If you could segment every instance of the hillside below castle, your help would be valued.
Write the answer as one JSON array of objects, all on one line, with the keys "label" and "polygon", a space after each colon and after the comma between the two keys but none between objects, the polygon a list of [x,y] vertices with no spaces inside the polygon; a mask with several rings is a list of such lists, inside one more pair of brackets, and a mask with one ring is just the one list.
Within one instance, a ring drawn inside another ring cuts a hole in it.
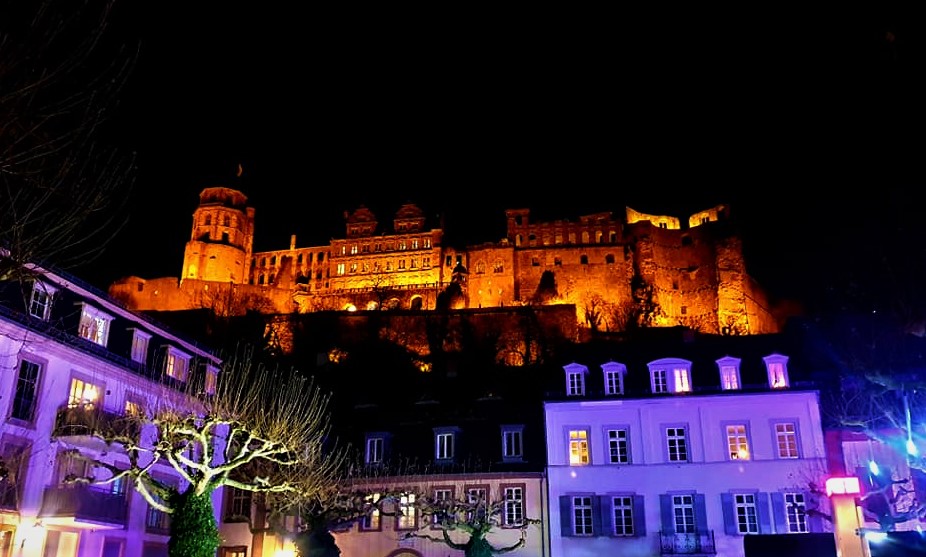
[{"label": "hillside below castle", "polygon": [[346,214],[344,235],[320,246],[297,247],[295,235],[286,249],[253,252],[255,211],[242,191],[224,187],[209,187],[200,192],[179,277],[145,278],[131,276],[112,283],[108,292],[131,309],[142,311],[169,311],[209,309],[220,315],[309,313],[323,311],[352,311],[497,309],[555,305],[573,306],[578,329],[615,333],[637,327],[686,327],[709,334],[747,335],[779,332],[781,327],[770,308],[767,295],[746,271],[741,241],[725,204],[682,217],[642,214],[628,207],[619,220],[610,211],[586,215],[576,219],[532,223],[530,209],[508,209],[506,235],[498,241],[457,248],[443,243],[443,229],[431,227],[416,204],[403,204],[387,225],[364,205]]}]

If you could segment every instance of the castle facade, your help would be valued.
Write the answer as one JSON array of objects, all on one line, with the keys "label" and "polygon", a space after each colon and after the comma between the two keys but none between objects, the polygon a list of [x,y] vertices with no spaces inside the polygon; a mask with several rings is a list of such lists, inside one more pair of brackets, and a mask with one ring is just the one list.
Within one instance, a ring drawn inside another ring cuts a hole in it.
[{"label": "castle facade", "polygon": [[402,205],[387,228],[366,206],[345,214],[346,234],[323,246],[297,247],[294,235],[287,249],[253,252],[255,211],[242,192],[224,187],[209,187],[200,193],[180,277],[154,278],[126,277],[110,285],[109,293],[131,309],[165,311],[210,308],[220,314],[237,315],[249,310],[269,314],[302,313],[329,310],[351,311],[469,309],[536,305],[573,304],[578,326],[600,331],[618,332],[634,326],[651,327],[686,326],[701,332],[740,335],[778,332],[780,327],[770,310],[766,294],[746,271],[741,241],[730,221],[729,206],[721,205],[681,218],[640,213],[628,207],[622,220],[605,211],[577,219],[532,222],[530,209],[507,209],[507,234],[498,241],[459,248],[444,244],[442,228],[428,228],[424,214],[414,203]]}]

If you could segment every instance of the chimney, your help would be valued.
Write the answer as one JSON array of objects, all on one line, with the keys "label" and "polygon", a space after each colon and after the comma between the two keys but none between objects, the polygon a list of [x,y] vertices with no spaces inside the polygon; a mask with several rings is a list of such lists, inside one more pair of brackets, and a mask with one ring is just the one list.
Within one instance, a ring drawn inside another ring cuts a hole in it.
[{"label": "chimney", "polygon": [[290,247],[289,249],[292,251],[295,250],[296,242],[296,236],[294,233],[292,236],[291,234]]}]

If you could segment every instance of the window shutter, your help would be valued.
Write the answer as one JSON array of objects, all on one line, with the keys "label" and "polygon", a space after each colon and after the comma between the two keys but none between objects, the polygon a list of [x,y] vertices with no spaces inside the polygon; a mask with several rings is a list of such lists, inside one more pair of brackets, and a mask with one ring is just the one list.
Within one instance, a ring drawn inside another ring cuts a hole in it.
[{"label": "window shutter", "polygon": [[592,532],[594,536],[606,535],[606,533],[602,532],[602,525],[601,514],[602,508],[600,496],[592,496]]},{"label": "window shutter", "polygon": [[660,494],[660,510],[662,526],[662,529],[665,534],[671,534],[675,533],[674,513],[672,503],[671,496],[667,494]]},{"label": "window shutter", "polygon": [[770,494],[772,505],[773,517],[777,532],[778,534],[788,533],[787,524],[787,519],[785,510],[783,493],[779,492],[773,492]]},{"label": "window shutter", "polygon": [[561,534],[564,537],[570,537],[574,536],[573,528],[572,524],[573,520],[572,497],[568,495],[560,496],[560,512]]},{"label": "window shutter", "polygon": [[634,495],[632,498],[632,502],[633,506],[632,511],[633,515],[634,535],[642,537],[646,535],[645,519],[644,496],[642,495]]},{"label": "window shutter", "polygon": [[721,493],[721,501],[724,523],[724,530],[727,535],[739,535],[735,513],[735,507],[732,493]]},{"label": "window shutter", "polygon": [[765,492],[759,492],[756,496],[757,515],[760,534],[768,534],[772,533],[771,517],[769,513],[769,494]]},{"label": "window shutter", "polygon": [[601,535],[613,535],[614,531],[613,520],[613,502],[611,496],[596,496],[596,499],[600,500],[598,504],[600,512],[600,519]]},{"label": "window shutter", "polygon": [[696,531],[699,532],[705,532],[708,530],[707,523],[706,507],[705,496],[702,494],[696,494],[693,496],[694,504],[694,508]]}]

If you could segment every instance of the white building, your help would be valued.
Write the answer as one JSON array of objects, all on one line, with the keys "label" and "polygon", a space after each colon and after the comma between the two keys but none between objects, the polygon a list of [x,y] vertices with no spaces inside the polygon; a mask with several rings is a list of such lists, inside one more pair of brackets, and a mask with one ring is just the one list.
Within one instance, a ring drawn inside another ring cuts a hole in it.
[{"label": "white building", "polygon": [[[112,420],[154,405],[157,397],[173,394],[194,376],[203,378],[206,390],[214,387],[221,361],[209,351],[149,319],[127,310],[106,295],[67,275],[36,268],[34,278],[23,283],[16,281],[0,282],[0,411],[4,420],[0,432],[0,451],[6,471],[0,483],[0,557],[74,556],[115,557],[166,557],[168,516],[155,510],[126,482],[91,486],[65,482],[66,476],[96,474],[84,461],[70,457],[74,449],[119,465],[127,465],[127,455],[86,434],[97,420]],[[168,481],[175,481],[172,468],[165,466],[159,473]],[[214,496],[217,509],[223,496],[220,489]]]},{"label": "white building", "polygon": [[780,534],[832,530],[818,518],[816,510],[825,511],[828,502],[810,491],[810,485],[824,483],[826,464],[818,391],[794,388],[789,378],[788,357],[773,352],[746,366],[741,359],[727,356],[702,362],[670,357],[638,363],[639,369],[614,360],[592,368],[576,363],[565,366],[565,398],[544,403],[547,446],[547,470],[550,493],[551,555],[567,557],[689,555],[744,556],[743,537],[750,534]]}]

